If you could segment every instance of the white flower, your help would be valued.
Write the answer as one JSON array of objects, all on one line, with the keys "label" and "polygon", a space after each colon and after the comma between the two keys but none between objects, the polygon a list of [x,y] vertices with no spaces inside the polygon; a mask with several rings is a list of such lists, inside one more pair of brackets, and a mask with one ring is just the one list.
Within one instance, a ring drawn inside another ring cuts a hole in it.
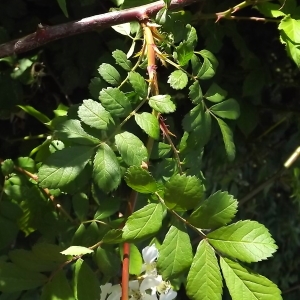
[{"label": "white flower", "polygon": [[144,263],[142,266],[141,274],[143,272],[145,272],[145,276],[155,276],[157,275],[156,264],[156,260],[158,257],[158,250],[154,244],[152,246],[148,246],[143,249],[142,252]]},{"label": "white flower", "polygon": [[171,289],[169,289],[167,293],[160,294],[159,300],[170,300],[174,299],[177,295],[177,292],[176,292]]},{"label": "white flower", "polygon": [[129,296],[130,294],[130,299],[135,300],[158,300],[156,294],[156,286],[158,286],[161,282],[160,280],[155,277],[150,277],[148,276],[140,282],[136,280],[129,281],[129,285],[130,291]]},{"label": "white flower", "polygon": [[111,286],[113,285],[110,283],[106,283],[105,285],[101,285],[100,287],[101,291],[101,296],[100,300],[105,300],[108,294],[110,294],[107,299],[108,300],[119,300],[121,296],[122,292],[121,287],[119,284]]}]

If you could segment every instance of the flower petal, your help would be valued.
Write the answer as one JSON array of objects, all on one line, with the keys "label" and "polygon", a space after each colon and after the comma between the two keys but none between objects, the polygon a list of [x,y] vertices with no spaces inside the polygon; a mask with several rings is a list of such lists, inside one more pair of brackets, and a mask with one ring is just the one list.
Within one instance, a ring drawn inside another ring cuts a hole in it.
[{"label": "flower petal", "polygon": [[147,264],[149,264],[156,260],[158,256],[158,250],[154,244],[152,246],[148,246],[146,247],[142,250],[142,254],[144,261]]},{"label": "flower petal", "polygon": [[149,277],[151,276],[147,277],[141,282],[140,288],[140,292],[142,293],[149,289],[155,289],[161,282],[160,278],[156,277]]}]

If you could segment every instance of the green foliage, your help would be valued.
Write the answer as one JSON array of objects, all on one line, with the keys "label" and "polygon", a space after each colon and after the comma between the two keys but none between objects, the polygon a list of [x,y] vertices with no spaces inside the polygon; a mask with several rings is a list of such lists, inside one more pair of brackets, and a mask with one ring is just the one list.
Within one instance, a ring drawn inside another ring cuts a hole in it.
[{"label": "green foliage", "polygon": [[[300,243],[297,227],[299,220],[299,173],[297,167],[291,172],[281,167],[292,148],[299,147],[297,107],[292,104],[298,93],[290,95],[290,88],[299,91],[297,83],[299,72],[285,57],[281,43],[296,65],[300,67],[300,8],[296,1],[248,1],[238,4],[230,0],[220,6],[215,1],[195,3],[186,9],[182,0],[173,12],[172,1],[164,0],[164,6],[159,12],[154,9],[149,22],[127,22],[94,32],[52,44],[31,55],[25,54],[19,59],[17,55],[1,59],[0,72],[1,109],[0,144],[1,157],[0,220],[0,267],[0,299],[74,299],[81,300],[107,299],[100,291],[100,286],[119,281],[126,271],[121,272],[124,258],[130,257],[128,271],[131,277],[143,282],[142,270],[155,266],[165,282],[159,287],[160,299],[171,289],[178,291],[177,300],[185,293],[192,300],[213,299],[237,299],[282,299],[278,285],[258,273],[263,273],[288,292],[298,285],[300,261],[297,253]],[[65,17],[80,18],[98,9],[99,3],[93,0],[31,4],[36,9],[29,12],[24,0],[0,5],[0,41],[34,31],[36,20],[45,19],[44,15],[34,14],[41,10],[48,11],[51,25]],[[150,0],[114,0],[101,3],[101,10],[111,7],[111,1],[122,15],[123,9],[155,2]],[[142,247],[157,244],[159,256],[147,262]],[[256,21],[259,31],[243,19],[270,22],[266,25]],[[144,26],[152,32],[154,44],[149,44]],[[243,16],[243,9],[249,7],[255,18]],[[277,246],[271,232],[282,248],[275,256]],[[276,191],[270,187],[281,175],[281,180],[276,182]],[[124,253],[128,242],[130,253]],[[154,24],[154,14],[160,26]],[[286,217],[283,222],[278,212]],[[258,264],[244,265],[264,261]]]}]

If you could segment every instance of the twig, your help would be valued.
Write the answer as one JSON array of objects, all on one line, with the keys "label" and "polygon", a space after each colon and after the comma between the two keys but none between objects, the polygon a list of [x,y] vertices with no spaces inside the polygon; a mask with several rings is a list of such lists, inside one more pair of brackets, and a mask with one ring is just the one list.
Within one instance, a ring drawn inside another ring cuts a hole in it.
[{"label": "twig", "polygon": [[[39,26],[37,31],[24,37],[0,45],[0,58],[14,54],[22,53],[39,47],[52,41],[101,28],[105,28],[124,23],[135,21],[142,21],[150,16],[152,16],[165,6],[164,1],[158,1],[145,5],[119,11],[115,11],[99,15],[93,16],[79,20],[53,26]],[[168,9],[175,9],[189,5],[200,0],[173,0]]]}]

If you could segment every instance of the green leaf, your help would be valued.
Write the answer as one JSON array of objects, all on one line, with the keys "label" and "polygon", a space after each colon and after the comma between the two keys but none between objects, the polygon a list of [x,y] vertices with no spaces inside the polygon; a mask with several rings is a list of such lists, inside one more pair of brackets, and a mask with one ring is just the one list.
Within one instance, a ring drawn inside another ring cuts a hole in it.
[{"label": "green leaf", "polygon": [[189,24],[187,24],[186,27],[187,32],[186,35],[185,39],[187,44],[192,47],[192,49],[197,45],[198,37],[197,38],[197,33],[195,28]]},{"label": "green leaf", "polygon": [[176,70],[171,73],[169,77],[168,82],[172,88],[178,90],[182,89],[186,86],[188,82],[188,78],[186,74],[181,70]]},{"label": "green leaf", "polygon": [[238,263],[230,260],[231,259],[220,257],[220,264],[224,278],[230,294],[233,300],[244,299],[259,299],[278,300],[282,300],[281,292],[276,285],[265,277],[261,275],[256,273],[249,269],[242,266]]},{"label": "green leaf", "polygon": [[230,225],[222,227],[208,234],[207,237],[210,244],[218,250],[227,255],[245,262],[255,262],[263,260],[271,256],[276,251],[277,247],[267,228],[263,225],[255,221],[245,220],[247,221],[240,221]]},{"label": "green leaf", "polygon": [[94,251],[88,248],[80,246],[71,246],[65,250],[60,252],[61,254],[66,255],[79,256],[87,254],[93,253]]},{"label": "green leaf", "polygon": [[200,207],[195,210],[188,219],[191,224],[199,228],[206,229],[210,229],[222,226],[228,224],[234,217],[237,211],[237,207],[238,203],[236,199],[234,199],[232,195],[230,195],[226,192],[217,191],[217,192],[213,194],[200,205]]},{"label": "green leaf", "polygon": [[128,76],[129,81],[133,88],[137,94],[137,95],[143,99],[147,97],[148,91],[148,87],[146,82],[144,78],[139,73],[135,72],[130,72]]},{"label": "green leaf", "polygon": [[90,94],[94,99],[98,99],[100,91],[105,88],[107,88],[108,84],[101,78],[99,77],[95,77],[93,78],[92,78],[88,87],[89,89]]},{"label": "green leaf", "polygon": [[87,195],[87,194],[80,192],[82,193],[76,193],[72,198],[72,203],[74,212],[80,221],[82,221],[86,220],[89,209],[89,199]]},{"label": "green leaf", "polygon": [[168,157],[170,155],[172,148],[170,145],[165,143],[160,142],[156,143],[158,142],[154,143],[153,148],[151,154],[151,159],[159,159]]},{"label": "green leaf", "polygon": [[59,267],[59,263],[57,262],[45,260],[37,256],[31,251],[26,250],[22,249],[16,249],[9,252],[9,257],[10,259],[16,266],[26,270],[37,272],[43,272],[52,271],[58,268]]},{"label": "green leaf", "polygon": [[54,133],[54,134],[57,139],[66,140],[70,140],[75,143],[85,145],[95,145],[100,143],[100,140],[90,135],[86,132],[83,129],[79,120],[71,119],[70,120],[66,120],[58,124],[57,128]]},{"label": "green leaf", "polygon": [[34,245],[32,249],[33,253],[38,257],[44,260],[45,260],[62,263],[69,259],[65,256],[60,253],[62,250],[60,246],[53,244],[43,243],[39,243],[35,245]]},{"label": "green leaf", "polygon": [[198,78],[204,80],[210,79],[211,78],[215,75],[218,64],[217,60],[213,54],[210,51],[206,50],[202,50],[198,53],[203,57],[204,60],[202,65],[197,75]]},{"label": "green leaf", "polygon": [[69,283],[63,270],[58,270],[54,275],[51,280],[51,281],[46,282],[48,283],[43,287],[42,295],[41,296],[41,300],[74,300],[74,295],[69,284]]},{"label": "green leaf", "polygon": [[292,16],[288,15],[281,20],[281,21],[278,27],[279,30],[283,30],[284,32],[291,41],[296,44],[300,44],[300,20],[296,20],[290,17]]},{"label": "green leaf", "polygon": [[163,208],[161,204],[152,203],[145,206],[141,209],[133,213],[128,219],[123,229],[123,238],[130,242],[131,241],[135,241],[147,238],[153,235],[159,231],[161,227],[163,218]]},{"label": "green leaf", "polygon": [[57,0],[57,4],[58,3],[60,8],[64,14],[67,18],[69,17],[68,14],[66,2],[66,0]]},{"label": "green leaf", "polygon": [[189,94],[188,94],[190,99],[194,104],[198,104],[203,100],[203,96],[202,91],[200,85],[198,81],[195,81],[189,88]]},{"label": "green leaf", "polygon": [[192,262],[193,257],[192,248],[190,241],[189,235],[187,234],[186,229],[182,226],[171,226],[165,237],[164,241],[159,249],[159,255],[157,265],[159,272],[165,280],[178,277],[181,273],[187,270],[190,266]]},{"label": "green leaf", "polygon": [[212,83],[212,84],[207,91],[204,97],[208,100],[212,102],[220,102],[225,99],[227,95],[227,91],[226,91],[219,86],[218,84],[214,83]]},{"label": "green leaf", "polygon": [[256,5],[256,6],[261,13],[265,16],[271,18],[275,18],[283,16],[285,16],[285,13],[280,10],[281,9],[281,5],[273,3],[268,2],[264,2]]},{"label": "green leaf", "polygon": [[120,204],[121,200],[116,197],[110,197],[100,202],[100,205],[96,213],[95,214],[94,219],[99,220],[105,219],[106,218],[112,215],[117,212],[120,208]]},{"label": "green leaf", "polygon": [[117,64],[121,66],[124,70],[129,71],[132,69],[132,64],[130,60],[128,60],[126,55],[123,51],[119,50],[116,50],[112,52],[112,55],[115,59]]},{"label": "green leaf", "polygon": [[224,143],[226,152],[229,160],[231,161],[234,160],[235,156],[235,146],[233,140],[233,135],[231,130],[227,124],[222,120],[218,118],[217,117],[217,121],[219,125],[220,129],[222,133]]},{"label": "green leaf", "polygon": [[0,291],[3,292],[10,292],[10,293],[18,291],[33,289],[38,287],[44,284],[47,280],[46,276],[36,272],[28,271],[24,269],[20,268],[15,265],[11,263],[1,262],[0,265]]},{"label": "green leaf", "polygon": [[176,107],[172,100],[170,95],[158,95],[151,97],[149,100],[149,105],[155,110],[161,113],[165,113],[165,114],[174,112],[176,109]]},{"label": "green leaf", "polygon": [[152,114],[145,112],[141,113],[136,113],[135,116],[135,120],[136,122],[143,131],[152,138],[158,140],[160,136],[160,127],[158,119]]},{"label": "green leaf", "polygon": [[170,180],[165,184],[165,189],[164,196],[165,204],[171,209],[178,211],[183,211],[187,210],[192,209],[199,204],[202,199],[204,190],[203,186],[200,180],[194,176],[190,176],[175,174],[177,175],[172,176]]},{"label": "green leaf", "polygon": [[78,259],[75,264],[74,275],[74,292],[76,300],[98,299],[100,294],[100,285],[97,279],[96,275],[87,264],[82,259]]},{"label": "green leaf", "polygon": [[192,57],[194,53],[193,50],[193,46],[189,43],[186,41],[182,42],[181,42],[177,48],[176,46],[177,61],[179,62],[180,66],[185,66],[189,61]]},{"label": "green leaf", "polygon": [[240,110],[238,102],[234,99],[229,99],[219,103],[218,103],[214,105],[209,108],[214,114],[220,117],[230,119],[237,119],[240,115]]},{"label": "green leaf", "polygon": [[82,122],[94,128],[101,129],[107,129],[109,122],[113,120],[112,119],[110,113],[106,111],[102,105],[100,103],[90,99],[86,100],[83,100],[83,104],[79,106],[78,111],[78,115]]},{"label": "green leaf", "polygon": [[157,189],[157,185],[155,180],[150,173],[146,170],[140,167],[136,166],[131,166],[127,171],[125,175],[125,180],[128,186],[140,193],[144,193],[147,194],[151,193],[155,193]]},{"label": "green leaf", "polygon": [[82,172],[86,165],[89,161],[95,149],[85,146],[75,146],[73,147],[65,148],[52,154],[46,161],[39,170],[38,175],[39,183],[42,188],[46,188],[53,189],[60,188],[65,186],[74,180]]},{"label": "green leaf", "polygon": [[295,44],[292,42],[291,41],[284,32],[281,32],[280,39],[281,37],[281,42],[285,44],[287,53],[291,59],[295,62],[298,68],[300,68],[300,46],[299,44]]},{"label": "green leaf", "polygon": [[131,111],[131,106],[130,102],[127,98],[123,92],[121,92],[118,88],[114,88],[108,87],[110,88],[104,89],[100,92],[100,94],[99,98],[102,104],[109,113],[118,117],[123,117],[128,115]]},{"label": "green leaf", "polygon": [[222,300],[222,278],[217,259],[215,253],[213,249],[205,239],[199,244],[188,275],[186,288],[187,294],[191,300],[200,300],[204,299],[209,300]]},{"label": "green leaf", "polygon": [[[134,244],[130,244],[130,254],[129,269],[129,273],[133,275],[140,275],[142,267],[143,262],[141,254],[139,250]],[[123,247],[120,252],[121,252],[121,256],[123,257]]]},{"label": "green leaf", "polygon": [[36,110],[36,109],[29,105],[18,105],[21,109],[30,115],[34,117],[39,121],[44,124],[49,128],[51,127],[47,125],[45,124],[48,123],[51,121],[47,116],[40,112]]},{"label": "green leaf", "polygon": [[104,64],[101,64],[98,70],[99,73],[105,81],[114,86],[118,86],[121,82],[121,77],[119,73],[112,65],[106,63],[102,63]]},{"label": "green leaf", "polygon": [[103,243],[108,244],[118,244],[124,242],[124,240],[122,236],[123,235],[123,231],[120,229],[113,229],[109,231],[105,234],[105,235],[102,240]]},{"label": "green leaf", "polygon": [[111,26],[115,31],[121,34],[126,36],[130,36],[130,32],[131,28],[130,27],[130,23],[122,23],[124,24],[120,24],[113,26]]},{"label": "green leaf", "polygon": [[106,276],[112,277],[117,275],[120,271],[121,261],[118,255],[110,250],[99,247],[97,248],[94,258],[97,265],[100,271],[101,272]]},{"label": "green leaf", "polygon": [[126,164],[130,166],[134,165],[139,166],[141,165],[143,161],[146,162],[148,158],[148,152],[142,141],[137,137],[131,133],[130,133],[126,131],[124,132],[116,135],[115,138],[116,146],[122,158]]},{"label": "green leaf", "polygon": [[120,168],[119,163],[115,154],[111,148],[107,144],[103,143],[100,146],[95,156],[93,166],[93,176],[94,180],[101,189],[106,192],[110,192],[118,187],[121,181],[121,172]]},{"label": "green leaf", "polygon": [[10,175],[14,170],[14,163],[11,159],[7,159],[2,162],[1,163],[1,170],[3,175],[6,176]]}]

